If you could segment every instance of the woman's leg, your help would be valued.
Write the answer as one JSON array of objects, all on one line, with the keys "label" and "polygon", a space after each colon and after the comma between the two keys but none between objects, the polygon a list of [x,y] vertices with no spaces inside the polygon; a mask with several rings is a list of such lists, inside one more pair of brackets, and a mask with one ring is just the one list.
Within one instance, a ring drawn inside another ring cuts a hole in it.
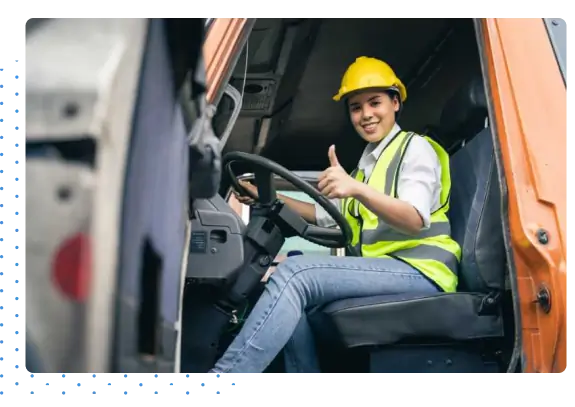
[{"label": "woman's leg", "polygon": [[356,257],[308,256],[292,256],[280,264],[269,280],[264,291],[238,335],[218,362],[212,371],[219,372],[236,372],[241,373],[262,372],[284,347],[293,334],[306,308],[346,298],[409,292],[436,292],[437,288],[420,273],[405,263],[392,259],[377,259]]},{"label": "woman's leg", "polygon": [[307,313],[303,312],[301,317],[292,335],[286,344],[284,349],[285,367],[286,373],[321,373],[318,358],[317,358],[315,342],[312,329],[308,321]]}]

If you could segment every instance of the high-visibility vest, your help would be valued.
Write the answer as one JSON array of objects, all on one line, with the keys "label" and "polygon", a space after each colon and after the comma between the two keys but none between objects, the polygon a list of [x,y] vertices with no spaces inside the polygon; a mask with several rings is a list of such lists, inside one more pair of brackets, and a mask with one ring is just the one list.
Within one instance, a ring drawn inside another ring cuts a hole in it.
[{"label": "high-visibility vest", "polygon": [[[429,228],[414,236],[402,233],[381,222],[375,214],[354,198],[344,199],[341,211],[351,226],[353,234],[352,245],[363,257],[378,258],[392,257],[403,261],[413,266],[430,279],[446,292],[455,292],[458,281],[458,266],[461,259],[461,249],[458,243],[451,238],[449,219],[446,214],[449,208],[451,181],[449,165],[449,156],[445,150],[433,140],[424,136],[437,153],[442,170],[441,177],[442,188],[440,196],[441,206],[431,214]],[[356,169],[352,174],[354,178],[387,195],[397,198],[397,180],[403,157],[408,146],[413,137],[422,137],[414,133],[401,131],[388,144],[380,155],[369,179],[365,181],[363,172]]]}]

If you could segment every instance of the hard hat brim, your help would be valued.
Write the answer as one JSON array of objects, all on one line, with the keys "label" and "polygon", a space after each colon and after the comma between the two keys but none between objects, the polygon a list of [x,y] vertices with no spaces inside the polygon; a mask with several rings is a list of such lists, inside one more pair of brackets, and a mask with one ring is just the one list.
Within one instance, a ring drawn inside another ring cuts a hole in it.
[{"label": "hard hat brim", "polygon": [[333,96],[333,100],[337,102],[342,101],[340,100],[348,99],[353,96],[361,93],[370,92],[380,92],[393,91],[397,93],[399,97],[401,102],[404,103],[407,98],[405,94],[402,94],[401,89],[394,87],[379,87],[368,87],[357,89],[341,94],[339,93]]}]

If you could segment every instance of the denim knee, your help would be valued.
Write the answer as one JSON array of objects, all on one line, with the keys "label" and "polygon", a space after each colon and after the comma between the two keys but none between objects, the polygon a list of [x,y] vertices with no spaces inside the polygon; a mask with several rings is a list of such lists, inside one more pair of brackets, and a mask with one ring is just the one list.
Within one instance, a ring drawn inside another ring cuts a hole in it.
[{"label": "denim knee", "polygon": [[270,276],[270,280],[272,280],[277,283],[282,282],[288,282],[297,274],[302,271],[309,268],[313,268],[310,264],[315,262],[312,259],[313,256],[300,256],[287,257],[285,260],[279,263],[274,273]]},{"label": "denim knee", "polygon": [[294,257],[290,257],[279,263],[274,271],[269,278],[268,282],[272,282],[277,284],[286,283],[290,280],[298,269],[297,264],[298,262],[295,256]]}]

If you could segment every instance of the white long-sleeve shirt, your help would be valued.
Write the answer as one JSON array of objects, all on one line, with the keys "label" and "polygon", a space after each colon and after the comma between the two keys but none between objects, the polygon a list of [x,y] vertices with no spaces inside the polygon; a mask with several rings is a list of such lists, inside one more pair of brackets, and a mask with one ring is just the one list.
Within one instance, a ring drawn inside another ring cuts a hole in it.
[{"label": "white long-sleeve shirt", "polygon": [[[398,176],[397,185],[398,199],[410,203],[419,213],[423,219],[424,229],[429,227],[431,213],[440,207],[441,179],[441,166],[436,152],[427,140],[416,135],[409,144],[405,152]],[[377,144],[371,143],[367,145],[358,163],[358,168],[364,172],[366,181],[369,178],[381,153],[395,134],[402,130],[396,123],[388,135]],[[335,221],[319,204],[315,203],[315,211],[318,226],[331,227],[336,225]],[[339,208],[341,204],[340,199],[334,199],[330,201]]]}]

